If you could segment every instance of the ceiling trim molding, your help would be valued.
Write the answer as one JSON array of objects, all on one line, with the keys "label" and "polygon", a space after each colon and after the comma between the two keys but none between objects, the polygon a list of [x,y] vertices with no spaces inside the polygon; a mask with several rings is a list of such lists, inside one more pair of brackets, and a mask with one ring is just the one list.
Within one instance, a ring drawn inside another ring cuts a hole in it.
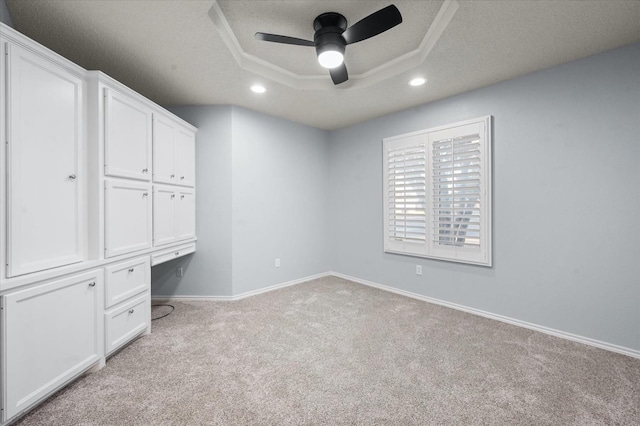
[{"label": "ceiling trim molding", "polygon": [[440,37],[452,19],[459,6],[458,0],[445,0],[417,49],[402,55],[362,74],[350,75],[348,81],[338,86],[333,85],[328,75],[300,75],[244,51],[236,37],[219,5],[217,0],[214,0],[213,4],[208,13],[209,16],[238,65],[244,70],[293,88],[303,90],[324,90],[334,87],[342,89],[355,88],[364,88],[395,76],[416,67],[424,62]]}]

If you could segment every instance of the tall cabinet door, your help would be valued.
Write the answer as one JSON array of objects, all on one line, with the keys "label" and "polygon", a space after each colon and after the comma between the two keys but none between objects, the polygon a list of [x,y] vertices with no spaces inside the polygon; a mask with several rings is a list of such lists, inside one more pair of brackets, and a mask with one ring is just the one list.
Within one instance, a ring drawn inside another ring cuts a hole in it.
[{"label": "tall cabinet door", "polygon": [[80,161],[84,130],[83,113],[83,80],[56,63],[23,49],[16,45],[10,45],[8,54],[7,133],[8,139],[7,154],[7,276],[11,277],[78,262],[83,259],[82,234],[83,221],[81,211],[82,201]]},{"label": "tall cabinet door", "polygon": [[129,96],[120,93],[111,89],[105,89],[105,175],[150,181],[151,172],[152,115],[150,108]]},{"label": "tall cabinet door", "polygon": [[195,186],[195,135],[192,131],[182,128],[178,128],[176,132],[175,143],[175,169],[176,179],[175,183],[180,185],[191,186]]},{"label": "tall cabinet door", "polygon": [[152,244],[152,204],[151,185],[143,182],[112,180],[106,180],[105,185],[105,257],[111,257],[150,248]]},{"label": "tall cabinet door", "polygon": [[172,184],[176,182],[176,178],[174,170],[174,152],[175,124],[173,120],[165,119],[162,115],[154,114],[153,151],[153,181],[155,182]]},{"label": "tall cabinet door", "polygon": [[179,240],[193,238],[195,237],[196,218],[195,205],[195,193],[193,189],[181,188],[178,193],[177,208],[177,237]]},{"label": "tall cabinet door", "polygon": [[154,190],[153,227],[154,245],[158,246],[170,243],[176,241],[176,196],[175,187],[159,186],[155,185]]}]

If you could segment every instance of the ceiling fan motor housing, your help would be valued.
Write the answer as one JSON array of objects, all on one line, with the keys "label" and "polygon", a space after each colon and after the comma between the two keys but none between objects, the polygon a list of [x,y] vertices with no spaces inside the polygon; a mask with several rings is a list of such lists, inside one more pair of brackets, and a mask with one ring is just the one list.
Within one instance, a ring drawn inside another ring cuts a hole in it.
[{"label": "ceiling fan motor housing", "polygon": [[344,55],[346,42],[342,34],[347,29],[347,20],[342,14],[332,12],[322,14],[315,18],[313,25],[315,30],[314,41],[316,49],[317,55],[329,50],[333,51],[337,51]]}]

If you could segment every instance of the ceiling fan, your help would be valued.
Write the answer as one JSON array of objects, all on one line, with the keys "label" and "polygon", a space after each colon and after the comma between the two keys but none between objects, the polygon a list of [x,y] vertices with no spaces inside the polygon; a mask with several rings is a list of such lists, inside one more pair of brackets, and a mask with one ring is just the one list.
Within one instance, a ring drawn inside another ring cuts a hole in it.
[{"label": "ceiling fan", "polygon": [[314,19],[313,24],[315,32],[313,41],[293,37],[257,32],[254,37],[259,40],[294,45],[315,47],[320,65],[328,69],[335,86],[348,80],[348,73],[344,60],[345,46],[373,37],[390,29],[402,22],[402,17],[396,6],[390,5],[369,15],[348,28],[346,18],[341,14],[334,12],[323,13]]}]

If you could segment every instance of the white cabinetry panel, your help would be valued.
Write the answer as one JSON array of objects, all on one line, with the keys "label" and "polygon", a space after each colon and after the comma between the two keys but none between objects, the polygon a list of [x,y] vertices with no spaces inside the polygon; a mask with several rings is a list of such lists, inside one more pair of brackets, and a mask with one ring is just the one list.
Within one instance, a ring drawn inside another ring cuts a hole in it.
[{"label": "white cabinetry panel", "polygon": [[105,89],[105,175],[149,181],[151,174],[152,113],[151,109],[142,103],[130,97],[110,89]]},{"label": "white cabinetry panel", "polygon": [[154,192],[153,225],[153,237],[155,246],[161,246],[176,241],[176,214],[177,194],[174,187],[154,185]]},{"label": "white cabinetry panel", "polygon": [[195,186],[195,133],[190,129],[178,123],[175,119],[155,113],[154,118],[153,155],[154,168],[153,181],[157,183],[174,184],[184,186]]},{"label": "white cabinetry panel", "polygon": [[9,142],[7,146],[7,276],[11,277],[78,262],[83,259],[82,234],[83,221],[81,211],[82,201],[81,180],[85,179],[81,172],[80,163],[82,155],[81,145],[84,141],[83,106],[84,81],[57,64],[16,45],[9,45],[8,49],[7,96],[7,134]]},{"label": "white cabinetry panel", "polygon": [[153,213],[154,227],[153,231],[154,237],[154,246],[158,247],[164,245],[178,241],[195,237],[195,191],[189,188],[161,185],[154,185],[154,204]]},{"label": "white cabinetry panel", "polygon": [[177,239],[181,240],[195,237],[195,194],[194,190],[180,188],[177,200]]},{"label": "white cabinetry panel", "polygon": [[140,258],[135,259],[109,266],[105,268],[105,291],[106,289],[105,307],[108,308],[142,292],[149,290],[150,286],[150,259],[148,255]]},{"label": "white cabinetry panel", "polygon": [[100,295],[102,291],[101,271],[92,271],[72,277],[55,281],[3,296],[2,325],[2,339],[3,347],[2,370],[5,374],[3,393],[4,397],[3,421],[9,419],[73,378],[100,359],[98,341],[101,327],[100,318],[102,299]]},{"label": "white cabinetry panel", "polygon": [[152,244],[152,202],[151,185],[141,182],[113,180],[105,180],[105,257],[111,257],[150,248]]},{"label": "white cabinetry panel", "polygon": [[147,329],[150,321],[150,298],[148,293],[129,302],[118,308],[105,312],[105,325],[106,329],[105,336],[105,351],[107,355]]},{"label": "white cabinetry panel", "polygon": [[176,183],[180,185],[191,186],[195,186],[195,135],[192,131],[182,128],[178,128],[176,133],[175,156],[175,167]]},{"label": "white cabinetry panel", "polygon": [[176,176],[174,170],[175,121],[163,117],[162,115],[154,114],[153,152],[153,178],[154,182],[172,184],[176,182]]}]

